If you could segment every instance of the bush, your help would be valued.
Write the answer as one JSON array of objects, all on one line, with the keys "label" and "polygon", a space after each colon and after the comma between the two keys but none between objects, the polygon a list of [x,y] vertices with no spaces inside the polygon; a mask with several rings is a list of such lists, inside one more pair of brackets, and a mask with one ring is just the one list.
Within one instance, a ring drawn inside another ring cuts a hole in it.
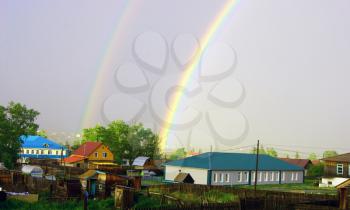
[{"label": "bush", "polygon": [[320,163],[319,164],[310,166],[308,170],[308,174],[307,175],[311,177],[320,177],[324,175],[324,164]]}]

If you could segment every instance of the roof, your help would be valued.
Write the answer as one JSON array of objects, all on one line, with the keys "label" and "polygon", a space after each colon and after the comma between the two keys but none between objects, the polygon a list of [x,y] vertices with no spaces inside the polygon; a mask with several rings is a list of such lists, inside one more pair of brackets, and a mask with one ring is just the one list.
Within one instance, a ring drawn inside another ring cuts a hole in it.
[{"label": "roof", "polygon": [[98,174],[105,174],[107,173],[103,172],[97,170],[89,170],[79,176],[79,178],[84,179],[88,179],[94,177]]},{"label": "roof", "polygon": [[346,153],[344,154],[343,154],[331,157],[320,159],[324,161],[340,162],[350,162],[350,153]]},{"label": "roof", "polygon": [[[164,164],[164,165],[168,166],[177,166],[197,168],[216,170],[255,170],[256,164],[256,154],[236,153],[207,152],[196,156],[189,157],[179,160],[172,161]],[[301,167],[288,163],[277,158],[261,154],[263,155],[259,155],[259,159],[258,170],[284,170],[297,171],[304,170]]]},{"label": "roof", "polygon": [[350,184],[350,179],[349,179],[345,180],[345,181],[341,183],[336,186],[337,189],[344,188],[349,188]]},{"label": "roof", "polygon": [[22,172],[26,174],[37,173],[43,173],[43,169],[38,166],[28,165],[24,165],[21,170]]},{"label": "roof", "polygon": [[24,148],[43,148],[58,149],[62,149],[62,147],[65,151],[67,149],[66,147],[59,144],[53,141],[43,137],[39,136],[30,136],[32,135],[26,136],[23,135],[19,138],[23,141],[22,146]]},{"label": "roof", "polygon": [[179,182],[183,182],[187,179],[191,180],[192,182],[194,181],[190,174],[188,173],[179,173],[174,179],[174,181]]},{"label": "roof", "polygon": [[279,158],[282,160],[288,163],[296,165],[305,169],[306,169],[309,164],[313,164],[312,163],[309,159],[299,159],[283,158]]},{"label": "roof", "polygon": [[85,159],[86,159],[88,158],[83,156],[77,155],[72,155],[66,158],[64,158],[64,162],[67,163],[72,163],[81,161]]},{"label": "roof", "polygon": [[141,156],[140,156],[136,158],[133,162],[132,166],[144,166],[146,162],[146,161],[150,159],[149,157]]},{"label": "roof", "polygon": [[102,145],[102,143],[100,142],[86,142],[83,144],[77,149],[73,152],[73,154],[78,155],[84,156],[88,156],[93,153],[96,149]]}]

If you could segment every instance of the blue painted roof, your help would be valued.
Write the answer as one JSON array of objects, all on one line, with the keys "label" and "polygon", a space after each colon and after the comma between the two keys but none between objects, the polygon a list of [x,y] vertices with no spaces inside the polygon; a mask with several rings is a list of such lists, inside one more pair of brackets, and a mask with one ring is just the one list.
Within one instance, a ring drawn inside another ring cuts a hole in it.
[{"label": "blue painted roof", "polygon": [[[186,158],[179,160],[171,161],[164,164],[165,165],[173,166],[177,166],[208,169],[215,170],[255,170],[256,164],[256,154],[237,153],[233,153],[209,152],[198,155]],[[267,155],[259,155],[259,162],[258,166],[259,170],[284,170],[289,171],[304,170],[300,167]]]},{"label": "blue painted roof", "polygon": [[66,149],[67,148],[53,141],[40,136],[22,136],[19,138],[23,141],[22,146],[22,148],[39,148],[56,149],[62,149],[62,146],[65,151]]}]

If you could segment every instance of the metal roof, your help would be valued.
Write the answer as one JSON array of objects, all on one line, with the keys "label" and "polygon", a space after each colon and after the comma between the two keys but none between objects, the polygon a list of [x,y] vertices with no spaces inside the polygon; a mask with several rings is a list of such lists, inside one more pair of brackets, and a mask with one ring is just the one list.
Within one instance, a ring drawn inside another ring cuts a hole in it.
[{"label": "metal roof", "polygon": [[148,159],[150,159],[149,157],[141,156],[140,156],[136,158],[133,162],[132,166],[144,166],[144,165]]},{"label": "metal roof", "polygon": [[38,148],[57,149],[62,149],[62,147],[65,151],[66,149],[67,148],[53,141],[40,136],[34,136],[28,135],[30,136],[24,136],[24,135],[19,138],[23,141],[22,146],[22,148]]},{"label": "metal roof", "polygon": [[37,173],[43,173],[43,169],[42,168],[38,166],[28,165],[24,165],[21,170],[22,172],[26,174]]},{"label": "metal roof", "polygon": [[[256,164],[256,154],[236,153],[207,152],[199,155],[186,158],[179,160],[171,161],[164,164],[164,165],[196,168],[200,168],[214,170],[255,170]],[[259,159],[258,170],[274,170],[297,171],[304,170],[300,167],[267,155],[259,155]]]}]

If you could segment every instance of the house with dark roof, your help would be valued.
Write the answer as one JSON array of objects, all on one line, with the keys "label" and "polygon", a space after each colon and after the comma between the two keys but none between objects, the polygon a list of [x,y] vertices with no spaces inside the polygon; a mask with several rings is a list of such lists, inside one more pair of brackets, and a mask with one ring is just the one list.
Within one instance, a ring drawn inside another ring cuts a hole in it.
[{"label": "house with dark roof", "polygon": [[28,158],[43,159],[58,159],[67,157],[68,151],[66,147],[61,145],[57,143],[52,140],[39,136],[34,136],[28,135],[30,136],[21,136],[20,138],[22,142],[21,149],[19,155],[21,159],[21,162],[25,162]]},{"label": "house with dark roof", "polygon": [[89,166],[94,166],[95,169],[95,165],[106,164],[113,163],[114,159],[113,153],[111,152],[109,148],[100,142],[86,142],[83,144],[76,150],[69,157],[64,159],[64,164],[67,166],[71,166],[83,168],[89,168]]},{"label": "house with dark roof", "polygon": [[306,159],[300,159],[284,158],[279,158],[282,160],[288,163],[296,165],[304,169],[304,176],[305,176],[309,175],[307,174],[309,167],[313,165],[311,161],[312,160]]},{"label": "house with dark roof", "polygon": [[320,184],[321,188],[323,186],[329,187],[330,186],[336,186],[341,183],[349,179],[350,177],[350,153],[347,153],[335,156],[321,159],[321,160],[324,164],[324,176]]},{"label": "house with dark roof", "polygon": [[175,182],[179,174],[188,174],[194,179],[194,184],[217,185],[249,185],[254,184],[256,178],[257,180],[257,184],[271,184],[294,183],[303,183],[304,179],[304,175],[303,168],[297,166],[267,155],[259,155],[258,164],[258,170],[256,175],[256,154],[234,153],[210,152],[165,163],[165,180]]}]

